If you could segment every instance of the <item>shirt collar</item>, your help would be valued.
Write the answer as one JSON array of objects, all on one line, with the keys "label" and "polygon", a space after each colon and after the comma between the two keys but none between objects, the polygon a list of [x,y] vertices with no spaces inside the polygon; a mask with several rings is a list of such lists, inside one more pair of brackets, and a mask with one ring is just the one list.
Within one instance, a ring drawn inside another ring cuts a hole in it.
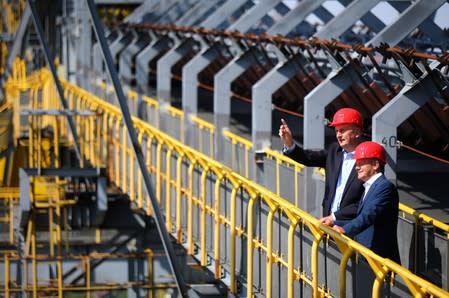
[{"label": "shirt collar", "polygon": [[363,185],[365,189],[371,186],[378,178],[382,176],[382,173],[378,173],[374,175],[366,181]]}]

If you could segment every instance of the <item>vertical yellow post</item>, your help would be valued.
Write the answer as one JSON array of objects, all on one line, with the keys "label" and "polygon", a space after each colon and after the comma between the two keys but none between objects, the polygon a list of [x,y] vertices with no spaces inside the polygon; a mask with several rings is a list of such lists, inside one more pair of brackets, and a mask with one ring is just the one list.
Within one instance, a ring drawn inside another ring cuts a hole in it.
[{"label": "vertical yellow post", "polygon": [[231,209],[230,238],[230,275],[231,273],[230,280],[230,289],[231,293],[236,293],[236,274],[235,270],[236,266],[236,238],[235,240],[236,234],[236,201],[238,189],[240,188],[240,185],[234,185],[231,195],[231,204],[230,209]]},{"label": "vertical yellow post", "polygon": [[63,269],[62,264],[62,260],[61,256],[58,256],[57,261],[57,269],[58,287],[58,297],[63,297],[63,273],[62,275]]},{"label": "vertical yellow post", "polygon": [[339,297],[346,297],[346,270],[348,261],[351,256],[353,251],[351,247],[346,247],[341,259],[339,269]]},{"label": "vertical yellow post", "polygon": [[294,296],[294,284],[295,280],[294,275],[294,261],[295,259],[294,240],[296,229],[298,222],[297,220],[291,219],[291,223],[289,228],[288,237],[288,279],[287,283],[288,287],[288,296],[289,298],[293,298]]},{"label": "vertical yellow post", "polygon": [[121,168],[122,174],[122,183],[121,181],[123,193],[127,193],[129,190],[129,186],[127,181],[129,172],[127,166],[128,168],[128,158],[130,154],[130,151],[128,147],[127,137],[128,137],[127,133],[124,126],[122,128],[122,147],[121,145],[122,151],[122,170]]},{"label": "vertical yellow post", "polygon": [[153,266],[153,252],[151,249],[147,249],[146,251],[147,255],[147,259],[148,265],[147,263],[148,273],[148,283],[149,287],[148,292],[148,297],[151,298],[153,297],[153,286],[154,282],[153,277],[154,279]]},{"label": "vertical yellow post", "polygon": [[9,238],[9,242],[11,245],[14,244],[14,206],[14,200],[12,197],[9,201]]},{"label": "vertical yellow post", "polygon": [[33,298],[37,298],[38,297],[37,292],[37,278],[36,249],[36,238],[35,221],[35,217],[33,213],[31,221],[32,221],[31,239],[31,243],[32,263],[32,284]]},{"label": "vertical yellow post", "polygon": [[165,174],[166,180],[165,202],[166,204],[165,209],[166,227],[168,232],[171,233],[173,229],[172,223],[171,204],[172,206],[171,198],[172,200],[171,191],[171,161],[173,149],[171,146],[167,146],[166,163],[166,176]]},{"label": "vertical yellow post", "polygon": [[160,204],[161,197],[160,199],[161,194],[161,178],[162,172],[161,174],[162,163],[161,159],[162,159],[161,155],[163,143],[162,140],[159,139],[158,141],[156,157],[157,161],[156,162],[156,198],[159,204]]},{"label": "vertical yellow post", "polygon": [[83,259],[85,263],[85,274],[86,290],[87,288],[86,294],[86,298],[90,298],[91,294],[91,284],[90,267],[90,258],[91,257],[87,256],[83,258]]},{"label": "vertical yellow post", "polygon": [[4,290],[5,298],[9,298],[10,296],[9,288],[10,270],[10,263],[9,256],[10,255],[6,254],[4,256],[4,280],[5,286]]},{"label": "vertical yellow post", "polygon": [[54,255],[54,237],[53,218],[53,207],[51,207],[53,204],[53,199],[51,196],[49,199],[50,208],[49,206],[48,211],[48,215],[49,213],[48,221],[49,229],[48,227],[49,235],[49,253],[52,258]]},{"label": "vertical yellow post", "polygon": [[182,165],[184,157],[184,153],[180,151],[177,161],[176,178],[177,176],[176,183],[176,233],[177,241],[178,243],[182,243],[182,210]]},{"label": "vertical yellow post", "polygon": [[215,184],[215,215],[214,219],[215,219],[214,242],[214,250],[215,272],[215,278],[220,280],[221,276],[221,256],[220,233],[221,215],[220,211],[221,199],[221,182],[223,179],[223,175],[218,173],[217,172],[217,176]]},{"label": "vertical yellow post", "polygon": [[266,277],[266,295],[268,298],[272,297],[272,285],[273,279],[272,281],[273,261],[272,251],[273,243],[273,220],[276,209],[272,208],[271,208],[267,217],[267,256]]},{"label": "vertical yellow post", "polygon": [[121,123],[121,119],[117,118],[116,120],[113,144],[113,150],[115,157],[114,174],[115,178],[115,182],[118,187],[120,186],[120,175],[122,171],[121,172],[120,165],[120,135],[121,131],[120,129]]},{"label": "vertical yellow post", "polygon": [[247,213],[247,220],[248,224],[247,231],[247,297],[253,297],[253,241],[253,237],[254,215],[254,204],[256,200],[257,195],[252,193],[248,204]]},{"label": "vertical yellow post", "polygon": [[187,201],[188,205],[187,218],[187,234],[188,248],[187,253],[191,255],[193,255],[194,251],[193,238],[193,180],[195,165],[196,161],[192,160],[191,159],[191,163],[189,167],[189,191]]},{"label": "vertical yellow post", "polygon": [[311,224],[310,223],[309,227],[315,239],[314,239],[312,244],[311,259],[312,282],[313,297],[319,297],[318,276],[318,262],[319,244],[322,239],[324,232],[322,231],[318,228]]},{"label": "vertical yellow post", "polygon": [[208,167],[205,167],[202,172],[201,178],[200,203],[201,208],[200,225],[200,244],[201,254],[200,261],[202,266],[206,266],[207,264],[207,260],[206,237],[206,186],[207,176],[209,169]]}]

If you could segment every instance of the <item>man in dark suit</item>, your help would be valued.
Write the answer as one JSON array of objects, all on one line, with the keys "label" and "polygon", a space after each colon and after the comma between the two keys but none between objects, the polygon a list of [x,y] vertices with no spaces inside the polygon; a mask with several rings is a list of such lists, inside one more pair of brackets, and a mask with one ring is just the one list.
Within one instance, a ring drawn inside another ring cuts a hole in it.
[{"label": "man in dark suit", "polygon": [[355,152],[356,168],[358,179],[364,182],[364,193],[357,211],[357,216],[353,219],[348,221],[342,220],[335,220],[333,229],[341,233],[345,233],[361,244],[383,257],[388,258],[400,264],[400,261],[397,238],[398,206],[399,202],[397,189],[391,182],[384,177],[383,172],[386,161],[384,148],[380,144],[373,142],[364,142],[357,146]]},{"label": "man in dark suit", "polygon": [[321,167],[325,168],[325,191],[322,204],[324,217],[320,221],[331,226],[335,220],[348,220],[355,217],[363,189],[362,183],[357,179],[354,167],[355,162],[352,158],[356,147],[361,141],[363,126],[363,120],[360,114],[357,110],[350,108],[342,108],[335,113],[331,124],[335,129],[337,142],[333,143],[325,150],[304,150],[293,141],[292,133],[284,119],[281,120],[281,125],[279,131],[279,135],[284,144],[283,153],[294,160],[307,166]]}]

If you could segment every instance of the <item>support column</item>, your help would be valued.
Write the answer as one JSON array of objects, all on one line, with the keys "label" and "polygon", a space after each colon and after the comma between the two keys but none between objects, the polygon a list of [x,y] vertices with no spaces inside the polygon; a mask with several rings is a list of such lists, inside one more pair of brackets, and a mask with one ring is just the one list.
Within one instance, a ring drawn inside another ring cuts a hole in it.
[{"label": "support column", "polygon": [[275,68],[271,69],[268,73],[255,84],[252,89],[253,104],[252,115],[252,139],[254,152],[260,151],[268,147],[271,147],[272,123],[272,94],[277,91],[280,87],[286,83],[300,71],[298,63],[304,63],[300,56],[296,56],[282,64],[278,64]]},{"label": "support column", "polygon": [[[196,42],[193,38],[188,38],[183,41],[177,46],[168,51],[162,58],[158,60],[157,65],[157,100],[161,103],[161,107],[165,105],[170,105],[171,99],[171,82],[172,78],[171,69],[180,59],[193,50],[193,48]],[[166,122],[167,114],[166,116],[167,109],[161,108],[160,110],[159,125],[160,129],[164,131],[168,128],[165,124]]]},{"label": "support column", "polygon": [[[398,144],[397,133],[397,127],[428,101],[436,95],[438,91],[429,74],[425,73],[421,78],[417,79],[413,82],[406,84],[398,94],[378,111],[372,118],[372,137],[373,141],[380,143],[384,146],[387,154],[387,164],[385,168],[385,177],[396,184],[397,156],[397,148]],[[432,70],[436,72],[439,70]]]},{"label": "support column", "polygon": [[183,67],[182,96],[182,108],[187,117],[184,118],[185,120],[186,135],[185,144],[193,146],[194,127],[191,121],[191,115],[196,116],[198,111],[198,75],[204,68],[221,55],[220,49],[220,45],[214,45],[201,53],[191,60]]},{"label": "support column", "polygon": [[121,78],[127,80],[125,81],[131,82],[135,77],[132,71],[132,65],[137,63],[135,58],[134,60],[134,56],[151,42],[150,36],[145,32],[137,32],[139,37],[126,47],[122,52],[119,59],[119,74]]},{"label": "support column", "polygon": [[325,129],[325,107],[350,86],[353,82],[358,80],[357,74],[349,62],[340,68],[333,70],[324,81],[323,81],[310,92],[307,95],[304,99],[304,149],[324,149]]},{"label": "support column", "polygon": [[171,92],[171,82],[172,78],[171,71],[172,67],[183,57],[190,52],[195,44],[195,40],[192,38],[187,38],[178,45],[168,51],[163,57],[158,60],[157,65],[157,97],[159,101],[170,102]]},{"label": "support column", "polygon": [[228,18],[246,2],[246,0],[228,0],[218,9],[211,14],[206,20],[201,23],[201,27],[203,27],[209,29],[216,28]]},{"label": "support column", "polygon": [[285,34],[291,31],[307,17],[308,15],[321,6],[321,4],[325,2],[325,0],[302,0],[297,6],[286,15],[278,22],[266,32],[271,35],[281,34]]},{"label": "support column", "polygon": [[[92,53],[92,28],[88,16],[88,9],[85,1],[77,1],[76,4],[79,25],[80,35],[80,40],[78,44],[77,53]],[[78,71],[76,73],[77,79],[76,77],[77,84],[83,88],[92,92],[93,90],[89,82],[89,74],[93,64],[93,58],[90,54],[88,55],[77,54],[77,67]]]},{"label": "support column", "polygon": [[[97,76],[104,79],[104,64],[103,62],[101,48],[98,42],[96,43],[95,43],[92,50],[93,52],[93,59],[92,63],[94,71],[95,76]],[[122,38],[123,34],[120,30],[113,30],[106,38],[108,44],[112,44],[114,41],[119,40]]]},{"label": "support column", "polygon": [[262,0],[245,13],[234,23],[226,30],[232,31],[236,30],[243,33],[247,32],[250,28],[256,24],[259,20],[271,10],[279,4],[283,0]]},{"label": "support column", "polygon": [[222,162],[224,161],[224,145],[222,133],[223,129],[228,127],[230,122],[231,102],[232,93],[231,88],[231,83],[249,67],[256,62],[254,58],[254,54],[250,52],[252,49],[247,51],[242,55],[235,58],[214,76],[214,122],[216,129],[214,145],[215,143],[215,159]]},{"label": "support column", "polygon": [[172,46],[172,41],[166,34],[159,39],[153,41],[137,55],[136,60],[136,79],[137,89],[139,93],[148,94],[149,88],[149,74],[150,68],[149,63],[162,51],[166,50]]}]

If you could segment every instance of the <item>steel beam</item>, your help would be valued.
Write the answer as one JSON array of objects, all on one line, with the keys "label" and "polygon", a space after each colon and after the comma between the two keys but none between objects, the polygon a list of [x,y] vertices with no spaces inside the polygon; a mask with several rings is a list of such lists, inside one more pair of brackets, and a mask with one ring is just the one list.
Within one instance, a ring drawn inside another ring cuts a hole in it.
[{"label": "steel beam", "polygon": [[158,101],[166,102],[170,103],[171,93],[171,83],[172,77],[171,70],[174,64],[175,64],[183,57],[188,53],[192,51],[193,47],[197,42],[192,38],[187,38],[182,42],[168,51],[166,54],[157,61],[157,95]]},{"label": "steel beam", "polygon": [[304,99],[304,149],[324,149],[325,129],[326,120],[325,117],[325,107],[350,86],[354,81],[358,81],[357,74],[350,63],[347,63],[339,68],[332,71],[324,81],[323,81],[310,92],[307,95]]},{"label": "steel beam", "polygon": [[178,1],[174,3],[166,13],[162,14],[160,20],[159,18],[158,23],[165,23],[170,24],[175,23],[187,12],[193,7],[198,0],[183,0],[179,1],[179,0]]},{"label": "steel beam", "polygon": [[89,21],[87,4],[83,1],[77,1],[76,4],[77,13],[76,11],[79,26],[80,34],[80,40],[77,44],[76,57],[77,55],[77,62],[76,66],[78,71],[76,73],[76,81],[78,85],[87,90],[92,91],[96,89],[89,83],[97,78],[88,79],[91,77],[91,71],[93,63],[91,55],[85,55],[81,53],[91,53],[92,49],[92,29],[91,25]]},{"label": "steel beam", "polygon": [[255,5],[241,16],[238,20],[229,26],[226,30],[232,31],[236,30],[240,32],[245,33],[261,19],[266,14],[280,3],[283,1],[281,0],[262,0]]},{"label": "steel beam", "polygon": [[176,22],[177,25],[184,26],[193,26],[197,24],[202,20],[203,20],[204,16],[207,12],[218,4],[220,0],[210,0],[206,1],[200,1],[198,2]]},{"label": "steel beam", "polygon": [[[32,19],[39,37],[40,42],[49,68],[57,90],[59,97],[62,108],[68,111],[69,107],[67,101],[65,100],[64,91],[58,77],[54,63],[52,58],[45,38],[43,29],[36,9],[35,0],[28,0],[29,5],[31,12]],[[72,117],[69,115],[66,116],[69,127],[70,132],[74,140],[74,148],[76,155],[78,161],[82,160],[79,147],[79,140],[75,124]]]},{"label": "steel beam", "polygon": [[184,113],[189,116],[184,118],[186,122],[186,133],[185,144],[193,146],[193,129],[190,115],[197,115],[198,109],[198,75],[204,68],[221,55],[220,45],[216,44],[213,46],[208,48],[191,60],[184,66],[182,71],[183,75],[182,86],[182,108]]},{"label": "steel beam", "polygon": [[136,56],[136,80],[138,92],[142,93],[147,94],[149,90],[149,76],[150,68],[149,63],[162,51],[170,48],[172,43],[171,38],[167,35],[163,35],[159,40],[154,40]]},{"label": "steel beam", "polygon": [[[204,68],[221,55],[221,46],[215,44],[211,47],[206,48],[188,62],[183,68],[182,95],[182,103],[184,112],[191,115],[196,115],[198,108],[198,75]],[[281,0],[266,0],[260,2],[249,10],[226,30],[236,30],[243,33],[247,32],[254,23],[265,15],[270,10],[281,2]],[[191,117],[185,117],[186,136],[185,143],[191,145],[193,130],[191,119]]]},{"label": "steel beam", "polygon": [[118,76],[114,67],[112,59],[99,17],[96,7],[93,0],[86,0],[88,4],[91,18],[94,26],[94,30],[101,46],[102,50],[109,74],[113,83],[122,113],[123,119],[125,123],[133,150],[137,159],[146,189],[150,197],[151,202],[157,229],[161,238],[165,252],[168,258],[169,265],[174,275],[179,295],[183,297],[188,297],[187,290],[187,286],[181,273],[179,267],[172,244],[161,213],[159,207],[157,199],[155,196],[154,191],[141,147],[140,147],[128,107],[126,98],[123,92]]},{"label": "steel beam", "polygon": [[275,35],[279,34],[284,35],[291,31],[307,17],[308,15],[321,6],[321,4],[325,2],[325,0],[301,0],[299,4],[286,15],[278,22],[271,27],[267,32],[267,33],[271,35]]},{"label": "steel beam", "polygon": [[222,6],[209,16],[206,20],[201,23],[201,26],[208,29],[212,29],[217,27],[227,19],[248,0],[227,0]]},{"label": "steel beam", "polygon": [[[157,97],[159,101],[169,102],[171,95],[171,68],[186,54],[191,51],[196,42],[193,38],[187,38],[171,49],[161,58],[157,61]],[[214,28],[231,15],[240,7],[239,2],[244,2],[246,1],[234,0],[230,0],[223,5],[213,14],[201,24],[201,27],[210,28]],[[210,19],[213,15],[217,15],[214,19]],[[163,121],[163,116],[159,118]],[[233,5],[229,6],[231,2]]]},{"label": "steel beam", "polygon": [[272,94],[277,91],[280,87],[286,83],[300,71],[299,63],[304,63],[303,59],[298,55],[283,63],[277,65],[258,81],[252,88],[253,107],[252,112],[252,134],[253,150],[257,152],[271,146],[272,124]]},{"label": "steel beam", "polygon": [[422,23],[428,17],[446,2],[446,0],[419,0],[412,3],[396,20],[386,27],[373,38],[365,44],[367,45],[375,47],[380,45],[382,43],[386,43],[391,46],[395,46],[400,42],[412,31]]},{"label": "steel beam", "polygon": [[214,76],[214,122],[216,130],[215,136],[215,158],[219,161],[224,161],[224,146],[222,132],[223,129],[229,127],[230,122],[231,102],[232,93],[231,88],[231,83],[249,67],[258,61],[255,60],[254,54],[247,50],[243,55],[236,57]]},{"label": "steel beam", "polygon": [[[430,75],[426,72],[420,78],[406,84],[397,95],[379,110],[372,118],[372,140],[384,145],[387,155],[387,164],[385,168],[385,176],[396,184],[397,156],[398,141],[397,134],[397,127],[431,99],[438,94],[438,90],[435,85]],[[431,70],[436,72],[439,70]]]},{"label": "steel beam", "polygon": [[120,63],[118,63],[120,59],[119,53],[127,46],[131,43],[135,42],[137,38],[137,36],[136,32],[132,29],[128,31],[122,36],[123,37],[114,40],[109,46],[111,53],[112,58],[113,56],[114,64],[118,65]]},{"label": "steel beam", "polygon": [[355,0],[339,14],[336,16],[329,22],[324,25],[321,30],[314,34],[314,36],[321,39],[325,39],[338,38],[342,34],[349,28],[358,20],[374,7],[381,1],[379,0]]},{"label": "steel beam", "polygon": [[[92,63],[94,71],[95,76],[100,77],[104,80],[104,63],[102,57],[102,53],[100,44],[98,42],[94,44],[93,49],[93,59]],[[107,39],[108,43],[112,43],[117,40],[121,39],[124,33],[120,30],[112,30],[108,35],[106,39]]]},{"label": "steel beam", "polygon": [[135,64],[137,60],[133,58],[144,48],[151,42],[151,38],[147,32],[138,32],[138,38],[133,40],[133,42],[126,47],[122,52],[119,58],[119,74],[121,78],[127,80],[129,83],[135,77],[132,71],[132,65]]}]

